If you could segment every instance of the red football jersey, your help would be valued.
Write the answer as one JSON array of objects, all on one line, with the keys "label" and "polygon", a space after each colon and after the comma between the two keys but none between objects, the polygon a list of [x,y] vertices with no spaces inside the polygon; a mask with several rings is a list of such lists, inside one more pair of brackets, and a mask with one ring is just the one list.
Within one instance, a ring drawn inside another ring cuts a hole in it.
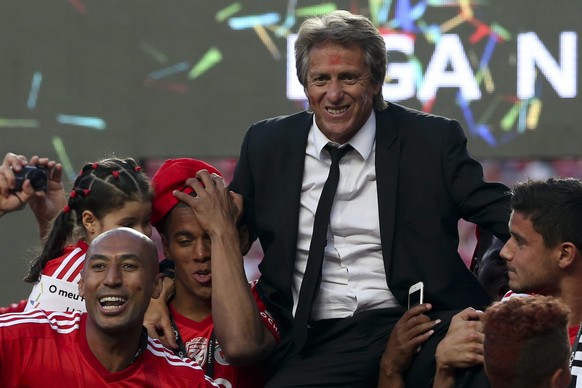
[{"label": "red football jersey", "polygon": [[[214,344],[214,347],[209,345],[214,327],[211,315],[199,323],[180,314],[170,305],[170,312],[175,322],[183,343],[188,357],[195,361],[198,364],[207,370],[208,350],[214,348],[213,380],[217,384],[222,387],[255,388],[264,386],[266,382],[266,375],[259,365],[236,367],[229,364],[225,359],[219,343]],[[256,291],[255,287],[256,281],[251,284],[251,290],[258,308],[261,317],[265,325],[273,335],[278,342],[280,339],[278,329],[273,318],[267,312],[264,304]]]},{"label": "red football jersey", "polygon": [[159,341],[148,338],[147,347],[129,367],[121,371],[112,373],[105,368],[92,353],[87,342],[85,329],[87,317],[85,313],[78,312],[68,313],[37,310],[29,312],[8,314],[0,316],[0,386],[5,387],[22,386],[56,388],[72,386],[81,387],[216,387],[214,383],[204,375],[203,371],[194,361],[182,360],[161,345]]}]

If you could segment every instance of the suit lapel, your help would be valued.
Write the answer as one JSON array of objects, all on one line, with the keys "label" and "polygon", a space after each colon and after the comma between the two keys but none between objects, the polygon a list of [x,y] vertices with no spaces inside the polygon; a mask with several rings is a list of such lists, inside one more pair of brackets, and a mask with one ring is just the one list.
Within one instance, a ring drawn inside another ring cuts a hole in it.
[{"label": "suit lapel", "polygon": [[375,158],[380,226],[380,231],[383,255],[388,285],[392,276],[390,271],[395,227],[395,220],[397,201],[398,179],[400,152],[400,142],[397,136],[397,132],[392,111],[389,106],[387,109],[381,112],[377,112],[376,119],[376,160]]},{"label": "suit lapel", "polygon": [[[296,256],[298,232],[301,191],[304,169],[307,138],[312,122],[312,114],[299,115],[297,120],[287,127],[289,144],[285,153],[282,154],[282,173],[281,177],[284,181],[281,187],[285,188],[281,195],[281,213],[277,215],[278,221],[282,229],[280,235],[282,238],[283,244],[282,248],[285,256],[290,259],[284,262],[291,263],[291,271],[285,273],[292,275]],[[291,276],[284,281],[291,287]]]}]

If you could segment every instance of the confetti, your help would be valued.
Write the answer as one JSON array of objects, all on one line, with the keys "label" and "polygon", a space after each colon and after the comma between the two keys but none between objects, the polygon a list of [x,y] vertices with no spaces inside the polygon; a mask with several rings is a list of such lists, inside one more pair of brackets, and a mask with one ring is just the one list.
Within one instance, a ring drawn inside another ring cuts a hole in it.
[{"label": "confetti", "polygon": [[76,172],[73,167],[71,163],[63,143],[62,139],[58,136],[53,136],[52,139],[53,148],[54,148],[56,152],[63,167],[65,174],[73,181],[76,177]]},{"label": "confetti", "polygon": [[206,53],[194,67],[190,71],[188,75],[188,79],[194,79],[198,77],[222,60],[222,54],[220,50],[215,47],[211,47]]},{"label": "confetti", "polygon": [[42,74],[39,72],[35,72],[32,79],[31,86],[28,99],[27,102],[27,106],[29,110],[33,110],[36,108],[37,98],[38,100],[38,95],[42,80]]},{"label": "confetti", "polygon": [[253,28],[256,25],[261,25],[266,26],[278,23],[280,19],[280,15],[276,13],[266,13],[266,14],[250,16],[238,17],[234,17],[229,19],[228,24],[233,30],[237,30]]},{"label": "confetti", "polygon": [[34,128],[39,127],[39,121],[35,119],[14,119],[0,118],[0,127],[24,128]]},{"label": "confetti", "polygon": [[238,2],[236,2],[225,8],[224,8],[216,13],[215,20],[218,22],[222,22],[229,18],[240,11],[242,9],[242,5]]},{"label": "confetti", "polygon": [[151,79],[156,80],[167,77],[174,74],[182,72],[187,70],[190,66],[189,62],[184,61],[168,67],[158,70],[154,72],[150,73],[148,77]]},{"label": "confetti", "polygon": [[104,120],[100,118],[96,117],[90,117],[69,115],[58,114],[57,117],[57,121],[62,124],[72,125],[86,127],[98,130],[106,130],[106,124]]}]

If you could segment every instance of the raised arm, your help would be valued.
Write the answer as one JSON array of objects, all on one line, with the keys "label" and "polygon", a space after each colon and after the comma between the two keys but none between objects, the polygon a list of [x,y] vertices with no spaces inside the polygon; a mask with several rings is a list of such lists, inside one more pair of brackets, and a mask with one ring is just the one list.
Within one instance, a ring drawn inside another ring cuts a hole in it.
[{"label": "raised arm", "polygon": [[197,179],[189,179],[186,183],[197,192],[196,198],[178,191],[174,193],[177,198],[189,205],[195,214],[199,223],[209,236],[211,240],[212,300],[212,314],[216,336],[229,362],[235,365],[252,364],[266,357],[275,346],[276,340],[273,334],[264,323],[246,277],[241,249],[241,240],[236,226],[242,209],[242,198],[234,193],[229,192],[222,179],[217,175],[211,175],[204,170],[197,173]]}]

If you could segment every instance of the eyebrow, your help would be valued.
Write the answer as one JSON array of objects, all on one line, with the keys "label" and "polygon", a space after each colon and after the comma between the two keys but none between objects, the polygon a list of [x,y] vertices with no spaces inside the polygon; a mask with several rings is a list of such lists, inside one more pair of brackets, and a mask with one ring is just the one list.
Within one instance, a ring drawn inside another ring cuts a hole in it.
[{"label": "eyebrow", "polygon": [[[173,238],[179,237],[183,237],[196,238],[196,237],[192,232],[185,230],[179,230],[175,232],[172,235]],[[204,234],[205,237],[208,234]]]},{"label": "eyebrow", "polygon": [[517,240],[521,242],[526,242],[527,240],[520,234],[510,229],[510,235],[513,237]]},{"label": "eyebrow", "polygon": [[[140,258],[138,255],[130,253],[126,254],[123,254],[118,257],[123,260],[139,260]],[[94,254],[89,257],[88,261],[95,260],[107,260],[110,256],[105,255],[101,254]]]}]

